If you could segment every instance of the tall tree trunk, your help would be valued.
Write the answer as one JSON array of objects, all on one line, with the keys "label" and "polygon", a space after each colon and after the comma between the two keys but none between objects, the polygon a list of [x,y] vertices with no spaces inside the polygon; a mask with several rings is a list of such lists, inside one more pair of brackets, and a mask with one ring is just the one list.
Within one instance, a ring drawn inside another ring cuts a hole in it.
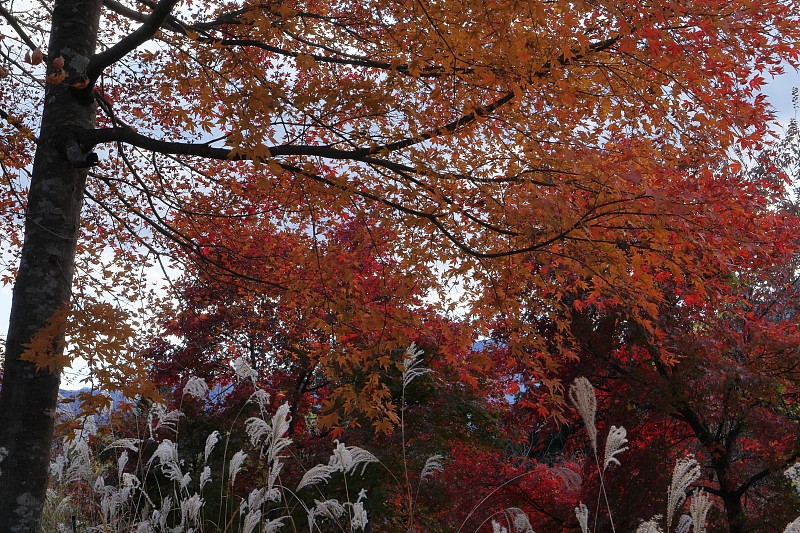
[{"label": "tall tree trunk", "polygon": [[744,533],[744,528],[746,520],[740,494],[729,491],[725,491],[722,496],[726,518],[729,529],[729,533]]},{"label": "tall tree trunk", "polygon": [[[60,372],[37,371],[34,365],[20,359],[24,346],[70,299],[77,237],[80,224],[80,212],[87,172],[71,163],[67,155],[74,147],[74,134],[77,130],[94,127],[96,114],[90,91],[69,88],[68,82],[80,80],[90,57],[94,54],[102,0],[57,0],[54,7],[47,63],[51,65],[54,58],[63,56],[70,79],[65,84],[47,85],[39,139],[36,151],[26,215],[25,236],[19,271],[14,288],[9,330],[7,337],[2,388],[0,392],[0,513],[0,533],[25,533],[39,531],[47,483]],[[57,355],[63,351],[63,331],[53,339],[53,349]]]}]

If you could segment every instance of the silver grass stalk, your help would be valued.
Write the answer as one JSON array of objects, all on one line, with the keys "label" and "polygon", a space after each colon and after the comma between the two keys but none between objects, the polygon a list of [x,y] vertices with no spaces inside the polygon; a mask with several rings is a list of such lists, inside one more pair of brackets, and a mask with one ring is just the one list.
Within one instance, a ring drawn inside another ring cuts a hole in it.
[{"label": "silver grass stalk", "polygon": [[264,533],[276,533],[279,529],[279,528],[283,526],[283,522],[288,518],[286,516],[282,516],[268,521],[264,526]]},{"label": "silver grass stalk", "polygon": [[154,433],[161,429],[167,429],[177,433],[177,424],[184,415],[180,410],[167,411],[166,405],[155,403],[150,408],[148,415],[148,422],[151,438],[154,438]]},{"label": "silver grass stalk", "polygon": [[172,499],[170,496],[166,496],[162,502],[161,510],[159,511],[154,510],[154,519],[160,526],[163,531],[166,527],[167,518],[169,514],[172,509]]},{"label": "silver grass stalk", "polygon": [[344,473],[353,474],[360,465],[363,473],[367,464],[374,462],[379,462],[377,458],[372,453],[357,446],[347,446],[335,439],[336,447],[329,460],[329,466]]},{"label": "silver grass stalk", "polygon": [[708,494],[704,490],[700,489],[694,492],[694,494],[691,500],[690,509],[691,518],[694,525],[694,533],[705,533],[705,526],[707,514],[713,505]]},{"label": "silver grass stalk", "polygon": [[586,377],[577,377],[569,387],[568,396],[570,400],[582,418],[593,449],[596,454],[597,451],[597,430],[595,422],[597,403],[595,392],[593,387]]},{"label": "silver grass stalk", "polygon": [[335,439],[336,446],[329,460],[329,465],[319,464],[306,471],[299,484],[297,490],[322,482],[327,482],[333,473],[338,471],[347,474],[351,474],[355,472],[359,466],[362,466],[362,474],[368,463],[373,462],[378,462],[378,459],[371,453],[361,448],[353,446],[349,447]]},{"label": "silver grass stalk", "polygon": [[258,446],[263,443],[266,448],[266,452],[261,452],[267,457],[269,461],[273,461],[277,459],[282,451],[291,444],[292,440],[285,436],[289,429],[291,420],[289,403],[283,403],[278,409],[269,422],[257,417],[251,417],[246,422],[246,431],[253,445]]},{"label": "silver grass stalk", "polygon": [[314,508],[318,514],[334,520],[340,518],[345,513],[345,509],[343,505],[335,499],[328,499],[323,501],[315,500],[315,506]]},{"label": "silver grass stalk", "polygon": [[91,464],[91,455],[88,444],[88,440],[76,436],[72,441],[65,444],[63,455],[56,458],[56,462],[51,465],[51,470],[60,470],[62,480],[67,483],[82,480],[89,481],[94,473]]},{"label": "silver grass stalk", "polygon": [[646,522],[642,522],[638,527],[636,533],[664,533],[660,527],[658,522],[660,521],[661,517],[660,515],[656,515],[650,520]]},{"label": "silver grass stalk", "polygon": [[203,470],[200,476],[199,482],[200,486],[200,490],[202,491],[204,487],[211,479],[211,471],[210,467],[206,465]]},{"label": "silver grass stalk", "polygon": [[242,533],[252,533],[255,528],[260,524],[262,516],[262,512],[260,509],[256,509],[250,511],[245,518],[244,523],[242,529]]},{"label": "silver grass stalk", "polygon": [[[50,467],[50,476],[56,481],[61,482],[67,462],[66,457],[62,454],[60,454],[55,457],[53,462],[51,462]],[[0,464],[2,461],[2,454],[0,453]],[[0,452],[3,451],[0,448]],[[0,474],[2,471],[0,468]]]},{"label": "silver grass stalk", "polygon": [[784,475],[789,479],[793,487],[798,494],[800,494],[800,463],[796,463],[784,471]]},{"label": "silver grass stalk", "polygon": [[[675,530],[676,533],[689,533],[693,523],[692,517],[684,514],[680,518]],[[694,533],[698,533],[697,529]]]},{"label": "silver grass stalk", "polygon": [[789,524],[788,524],[783,533],[800,533],[800,517],[798,517],[798,518]]},{"label": "silver grass stalk", "polygon": [[179,480],[177,480],[181,489],[186,489],[191,481],[191,477],[189,473],[185,473]]},{"label": "silver grass stalk", "polygon": [[575,514],[581,528],[582,533],[589,533],[588,521],[589,515],[589,511],[585,504],[581,503],[575,509]]},{"label": "silver grass stalk", "polygon": [[93,485],[93,488],[94,492],[99,494],[104,493],[106,489],[104,476],[100,475],[99,475],[95,481]]},{"label": "silver grass stalk", "polygon": [[493,533],[508,533],[508,529],[503,526],[495,520],[492,520],[492,529]]},{"label": "silver grass stalk", "polygon": [[209,388],[204,379],[197,377],[191,377],[187,382],[183,389],[183,395],[189,395],[201,400],[208,396]]},{"label": "silver grass stalk", "polygon": [[611,426],[606,440],[603,470],[606,470],[610,464],[614,463],[620,465],[619,461],[614,457],[618,454],[628,450],[628,446],[623,446],[628,443],[626,436],[626,431],[624,427]]},{"label": "silver grass stalk", "polygon": [[189,474],[184,475],[177,462],[171,461],[162,464],[161,465],[162,472],[166,475],[169,480],[181,483],[180,484],[181,488],[185,488],[190,481]]},{"label": "silver grass stalk", "polygon": [[256,372],[248,363],[244,358],[240,356],[232,361],[235,374],[240,381],[244,381],[249,380],[254,383],[256,382],[258,377]]},{"label": "silver grass stalk", "polygon": [[692,454],[676,462],[668,494],[667,519],[667,531],[670,530],[673,515],[684,501],[686,497],[686,492],[690,485],[698,479],[702,473],[699,465]]},{"label": "silver grass stalk", "polygon": [[358,530],[365,530],[367,526],[368,522],[368,518],[367,513],[363,506],[363,502],[359,501],[352,505],[351,529]]},{"label": "silver grass stalk", "polygon": [[246,427],[246,432],[251,442],[254,446],[258,446],[265,436],[271,433],[271,427],[269,423],[258,417],[252,417],[247,419],[245,429]]},{"label": "silver grass stalk", "polygon": [[256,388],[256,389],[253,393],[248,400],[248,402],[257,404],[262,414],[267,413],[269,409],[270,395],[268,392],[260,388]]},{"label": "silver grass stalk", "polygon": [[291,421],[289,402],[287,402],[280,406],[271,420],[272,433],[270,439],[268,457],[270,461],[276,460],[284,449],[291,445],[292,440],[284,435],[288,433]]},{"label": "silver grass stalk", "polygon": [[262,505],[265,500],[265,494],[263,489],[253,489],[248,496],[247,507],[252,510],[255,509],[260,509]]},{"label": "silver grass stalk", "polygon": [[128,462],[129,456],[126,449],[120,456],[117,461],[118,471],[118,479],[122,479],[122,476],[124,469]]},{"label": "silver grass stalk", "polygon": [[161,464],[176,463],[178,462],[178,456],[177,445],[168,439],[164,439],[158,446],[156,450],[148,461],[148,467],[157,459]]},{"label": "silver grass stalk", "polygon": [[511,519],[515,533],[535,533],[530,523],[529,518],[525,512],[518,508],[508,508],[505,512]]},{"label": "silver grass stalk", "polygon": [[281,501],[281,492],[277,483],[278,477],[283,467],[283,463],[280,461],[273,461],[270,466],[270,470],[268,476],[268,480],[265,492],[265,497],[268,501],[277,502]]},{"label": "silver grass stalk", "polygon": [[141,442],[141,439],[127,438],[119,439],[114,441],[107,447],[102,451],[106,451],[113,448],[123,448],[135,452],[139,452],[138,446]]},{"label": "silver grass stalk", "polygon": [[138,488],[141,484],[141,483],[137,476],[129,473],[123,473],[121,478],[123,487]]},{"label": "silver grass stalk", "polygon": [[192,497],[182,500],[180,504],[181,510],[181,520],[182,524],[186,525],[190,524],[197,525],[200,519],[200,512],[204,502],[198,494],[194,494]]},{"label": "silver grass stalk", "polygon": [[420,358],[424,352],[416,347],[415,343],[412,342],[406,350],[404,354],[403,367],[403,387],[407,388],[410,383],[416,378],[429,373],[433,371],[428,368],[418,366],[422,362]]},{"label": "silver grass stalk", "polygon": [[443,456],[436,454],[429,457],[428,458],[420,474],[420,480],[423,480],[437,472],[443,471],[443,466],[441,461]]},{"label": "silver grass stalk", "polygon": [[229,475],[230,483],[232,486],[235,482],[235,478],[240,470],[243,463],[247,456],[248,455],[241,450],[236,452],[230,461],[229,466]]},{"label": "silver grass stalk", "polygon": [[[72,498],[69,494],[60,499],[55,507],[55,513],[57,514],[67,509],[72,502]],[[47,489],[47,499],[55,499],[55,494],[51,489]]]},{"label": "silver grass stalk", "polygon": [[215,430],[207,437],[204,450],[204,462],[207,462],[213,449],[220,439],[220,432]]},{"label": "silver grass stalk", "polygon": [[318,464],[305,472],[298,485],[296,490],[300,490],[306,487],[315,485],[321,483],[327,483],[330,479],[333,473],[334,473],[338,470],[328,465]]},{"label": "silver grass stalk", "polygon": [[315,505],[308,512],[309,531],[313,531],[316,526],[316,521],[318,515],[329,519],[336,520],[342,516],[345,512],[345,508],[338,500],[332,499],[321,501],[315,499]]}]

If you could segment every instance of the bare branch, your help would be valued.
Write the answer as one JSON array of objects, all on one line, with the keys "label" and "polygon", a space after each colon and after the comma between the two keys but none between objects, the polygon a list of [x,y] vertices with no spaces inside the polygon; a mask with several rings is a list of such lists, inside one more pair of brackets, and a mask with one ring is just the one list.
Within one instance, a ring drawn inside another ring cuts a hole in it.
[{"label": "bare branch", "polygon": [[0,5],[0,14],[15,31],[20,38],[28,45],[31,50],[35,50],[37,46],[20,25],[17,18],[2,5]]},{"label": "bare branch", "polygon": [[86,74],[90,81],[90,85],[93,85],[103,71],[152,37],[166,20],[179,0],[162,0],[139,28],[108,49],[92,57],[87,68]]}]

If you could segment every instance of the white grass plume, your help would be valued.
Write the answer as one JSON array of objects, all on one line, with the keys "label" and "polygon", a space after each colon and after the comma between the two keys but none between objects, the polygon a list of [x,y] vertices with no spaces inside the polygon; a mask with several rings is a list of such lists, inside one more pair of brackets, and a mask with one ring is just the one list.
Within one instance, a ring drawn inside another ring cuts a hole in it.
[{"label": "white grass plume", "polygon": [[167,438],[161,442],[159,444],[156,450],[147,462],[149,467],[154,461],[158,460],[163,465],[170,463],[178,463],[178,454],[177,445]]},{"label": "white grass plume", "polygon": [[166,496],[162,501],[162,505],[160,511],[154,510],[153,513],[153,521],[157,522],[162,530],[166,530],[166,523],[169,513],[172,509],[172,500],[171,496]]},{"label": "white grass plume", "polygon": [[204,449],[204,462],[208,462],[209,457],[213,450],[213,449],[220,439],[220,432],[215,430],[207,437]]},{"label": "white grass plume", "polygon": [[530,523],[528,515],[523,511],[521,509],[512,507],[505,510],[505,512],[511,520],[515,533],[535,533]]},{"label": "white grass plume", "polygon": [[120,455],[117,461],[118,471],[118,478],[122,480],[122,475],[125,467],[128,463],[129,457],[127,450]]},{"label": "white grass plume", "polygon": [[270,466],[270,470],[268,476],[268,482],[266,488],[265,498],[269,501],[277,502],[281,500],[281,494],[280,487],[277,483],[278,477],[283,467],[283,463],[280,461],[273,461]]},{"label": "white grass plume", "polygon": [[319,464],[306,471],[298,485],[297,490],[320,483],[327,483],[333,474],[337,472],[341,472],[345,474],[354,474],[359,467],[362,467],[362,475],[368,463],[379,462],[376,456],[366,450],[355,446],[347,446],[335,439],[335,447],[327,465]]},{"label": "white grass plume", "polygon": [[312,531],[316,528],[317,518],[319,516],[333,520],[339,519],[345,512],[344,506],[337,499],[328,499],[323,501],[315,500],[315,504],[308,512],[309,531]]},{"label": "white grass plume", "polygon": [[138,445],[141,443],[141,439],[129,438],[124,438],[115,440],[108,446],[102,451],[105,451],[114,448],[123,448],[135,452],[139,451]]},{"label": "white grass plume", "polygon": [[597,430],[595,420],[597,405],[597,401],[594,389],[590,382],[584,377],[577,377],[569,387],[568,396],[583,420],[593,450],[597,453]]},{"label": "white grass plume", "polygon": [[148,415],[148,426],[151,438],[154,438],[155,432],[161,429],[167,429],[177,434],[177,426],[181,418],[184,417],[184,413],[179,410],[168,411],[164,404],[154,403],[150,408]]},{"label": "white grass plume", "polygon": [[247,456],[248,455],[241,450],[236,452],[232,458],[229,463],[229,477],[230,483],[232,486],[235,482],[235,478],[240,470],[243,463]]},{"label": "white grass plume", "polygon": [[283,526],[283,522],[289,518],[285,516],[284,516],[269,520],[264,525],[263,529],[264,533],[275,533]]},{"label": "white grass plume", "polygon": [[263,504],[265,500],[265,493],[263,489],[253,489],[248,496],[247,504],[247,508],[251,510],[256,509],[260,509]]},{"label": "white grass plume", "polygon": [[680,518],[678,524],[675,529],[675,533],[689,533],[693,523],[692,517],[684,514]]},{"label": "white grass plume", "polygon": [[242,533],[252,533],[256,528],[260,524],[262,516],[262,511],[259,509],[254,509],[249,512],[245,518],[244,523],[242,529]]},{"label": "white grass plume", "polygon": [[798,517],[798,518],[789,524],[788,524],[783,533],[800,533],[800,517]]},{"label": "white grass plume", "polygon": [[581,503],[575,509],[575,514],[581,528],[582,533],[589,533],[588,521],[589,515],[589,511],[585,504]]},{"label": "white grass plume", "polygon": [[354,474],[360,465],[363,473],[367,464],[379,461],[371,452],[356,446],[347,446],[335,439],[336,447],[329,461],[329,465],[344,473]]},{"label": "white grass plume", "polygon": [[256,388],[256,389],[253,393],[248,400],[249,403],[255,403],[259,406],[259,410],[261,411],[262,415],[268,412],[269,408],[269,404],[271,396],[268,392],[260,388]]},{"label": "white grass plume", "polygon": [[350,522],[351,530],[366,530],[368,522],[368,518],[366,510],[364,509],[363,502],[366,498],[366,490],[362,489],[359,493],[356,503],[351,504],[351,508],[352,514]]},{"label": "white grass plume", "polygon": [[800,463],[796,463],[784,471],[784,475],[788,478],[796,492],[800,495]]},{"label": "white grass plume", "polygon": [[694,533],[705,533],[705,526],[707,514],[713,505],[708,494],[703,489],[698,489],[693,495],[690,505],[690,512],[692,521],[694,525]]},{"label": "white grass plume", "polygon": [[607,436],[605,448],[604,463],[603,470],[607,469],[610,464],[614,463],[620,465],[619,461],[614,457],[618,454],[628,450],[628,446],[623,446],[628,443],[626,436],[626,431],[624,427],[617,427],[612,425]]},{"label": "white grass plume", "polygon": [[403,387],[406,388],[416,378],[429,373],[433,371],[431,369],[419,366],[422,362],[420,358],[424,352],[416,347],[415,343],[412,342],[406,350],[404,354],[403,365]]},{"label": "white grass plume", "polygon": [[189,395],[201,400],[207,397],[210,389],[204,379],[197,377],[191,377],[187,382],[183,389],[183,395]]},{"label": "white grass plume", "polygon": [[423,480],[437,472],[441,472],[444,468],[442,462],[443,456],[438,454],[434,454],[427,459],[425,464],[420,474],[420,480]]},{"label": "white grass plume", "polygon": [[491,525],[492,523],[492,532],[495,533],[508,533],[508,529],[503,526],[495,520],[492,520]]},{"label": "white grass plume", "polygon": [[337,469],[328,465],[318,464],[305,472],[298,485],[296,490],[298,491],[306,487],[316,485],[320,483],[327,483],[330,479],[333,473],[337,472]]},{"label": "white grass plume", "polygon": [[258,376],[256,372],[243,357],[240,356],[233,360],[234,371],[238,379],[242,381],[249,380],[254,383],[258,380]]},{"label": "white grass plume", "polygon": [[280,406],[269,422],[257,417],[251,417],[246,422],[246,431],[253,445],[256,446],[263,445],[267,452],[262,451],[269,461],[273,461],[278,458],[280,453],[291,444],[292,440],[284,436],[288,433],[291,420],[289,403],[287,402]]},{"label": "white grass plume", "polygon": [[211,479],[211,470],[209,466],[205,466],[200,476],[199,480],[200,490],[202,491],[204,487]]},{"label": "white grass plume", "polygon": [[686,492],[690,485],[696,481],[701,475],[701,470],[699,465],[692,454],[676,462],[668,494],[667,517],[667,531],[669,531],[671,526],[673,516],[676,511],[684,501],[686,497]]},{"label": "white grass plume", "polygon": [[200,521],[200,515],[204,502],[198,494],[194,494],[191,498],[181,500],[180,504],[181,514],[181,520],[182,524],[186,525],[190,524],[194,525],[198,525]]},{"label": "white grass plume", "polygon": [[636,533],[664,533],[659,524],[661,517],[660,515],[656,515],[650,520],[646,522],[642,522],[637,528]]}]

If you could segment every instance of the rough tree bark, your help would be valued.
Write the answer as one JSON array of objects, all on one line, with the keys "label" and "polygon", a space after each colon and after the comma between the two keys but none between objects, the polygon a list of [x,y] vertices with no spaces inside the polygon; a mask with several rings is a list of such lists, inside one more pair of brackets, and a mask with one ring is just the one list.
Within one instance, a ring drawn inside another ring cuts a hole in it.
[{"label": "rough tree bark", "polygon": [[[53,59],[63,55],[69,77],[63,84],[47,85],[39,139],[35,156],[26,215],[25,236],[20,265],[14,289],[9,329],[6,345],[3,386],[0,392],[0,453],[4,458],[0,464],[0,533],[23,533],[39,531],[41,514],[46,492],[55,411],[61,374],[37,371],[34,364],[20,360],[25,345],[70,299],[81,206],[87,173],[80,165],[80,149],[75,143],[75,131],[94,127],[96,114],[90,86],[80,91],[68,85],[82,80],[95,49],[102,0],[57,0],[54,7],[47,62],[51,71]],[[62,351],[61,334],[52,341],[53,350]]]}]

